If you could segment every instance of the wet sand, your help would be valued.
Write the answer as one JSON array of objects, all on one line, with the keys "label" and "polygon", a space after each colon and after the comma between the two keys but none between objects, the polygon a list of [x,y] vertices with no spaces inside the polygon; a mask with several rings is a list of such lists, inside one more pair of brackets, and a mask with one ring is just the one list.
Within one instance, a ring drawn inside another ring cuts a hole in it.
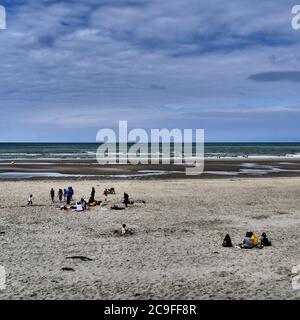
[{"label": "wet sand", "polygon": [[[24,178],[24,174],[32,174],[31,179],[38,179],[43,180],[46,178],[65,179],[69,176],[75,179],[87,179],[96,180],[100,178],[111,179],[118,179],[122,178],[131,179],[179,179],[186,178],[184,165],[149,165],[99,165],[95,160],[89,160],[20,160],[13,163],[6,161],[0,161],[0,179],[5,180],[10,179],[19,180]],[[289,159],[285,158],[267,159],[269,158],[236,159],[233,158],[229,159],[206,159],[205,164],[204,173],[200,175],[190,176],[191,179],[216,178],[228,178],[228,176],[251,177],[273,176],[276,177],[291,177],[300,176],[300,159],[294,158]],[[39,173],[43,174],[39,178]],[[48,173],[49,177],[44,176]]]},{"label": "wet sand", "polygon": [[[114,180],[80,181],[76,180],[30,181],[0,181],[1,193],[0,218],[0,264],[5,267],[7,274],[6,289],[0,292],[0,299],[264,299],[300,299],[300,292],[292,289],[292,267],[300,264],[299,239],[300,215],[300,178],[247,178],[231,177],[226,179],[173,179],[140,181],[136,180]],[[83,213],[67,213],[56,208],[49,199],[50,188],[67,187],[74,186],[76,200],[89,195],[92,186],[96,186],[96,198],[104,200],[101,191],[106,187],[115,186],[117,194],[109,196],[107,205],[120,204],[123,192],[127,191],[132,198],[145,200],[147,204],[137,204],[124,211],[105,210],[98,207]],[[221,244],[225,234],[229,233],[235,245],[241,242],[245,233],[250,230],[259,234],[266,231],[274,246],[260,249],[245,250],[234,248],[223,248]],[[112,232],[123,222],[133,231],[133,235],[121,238],[115,237]],[[26,199],[31,192],[34,196],[34,207],[26,207]],[[91,260],[67,259],[73,256],[84,256]]]}]

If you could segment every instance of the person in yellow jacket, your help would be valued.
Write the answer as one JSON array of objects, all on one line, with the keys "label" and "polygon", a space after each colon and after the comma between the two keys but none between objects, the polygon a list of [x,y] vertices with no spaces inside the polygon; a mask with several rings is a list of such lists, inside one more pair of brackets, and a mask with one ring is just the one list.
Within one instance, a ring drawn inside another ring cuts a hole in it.
[{"label": "person in yellow jacket", "polygon": [[260,243],[260,242],[256,234],[254,232],[253,235],[252,234],[251,239],[253,246],[254,247],[258,246]]}]

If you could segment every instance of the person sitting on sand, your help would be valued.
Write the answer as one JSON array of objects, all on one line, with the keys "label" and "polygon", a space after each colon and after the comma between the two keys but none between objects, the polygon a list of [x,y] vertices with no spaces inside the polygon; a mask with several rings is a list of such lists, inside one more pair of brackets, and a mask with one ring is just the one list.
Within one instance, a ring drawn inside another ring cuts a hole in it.
[{"label": "person sitting on sand", "polygon": [[250,237],[250,239],[253,235],[253,232],[249,231],[251,232],[247,232],[246,235],[246,237]]},{"label": "person sitting on sand", "polygon": [[87,210],[87,203],[84,199],[83,197],[81,200],[82,201],[80,201],[82,206],[84,210]]},{"label": "person sitting on sand", "polygon": [[271,240],[270,242],[265,232],[263,232],[261,236],[261,242],[263,246],[270,246],[272,245]]},{"label": "person sitting on sand", "polygon": [[90,207],[94,207],[97,206],[97,202],[94,198],[90,197],[88,204]]},{"label": "person sitting on sand", "polygon": [[123,224],[122,227],[114,231],[114,234],[120,236],[125,236],[127,231],[126,228],[126,224]]},{"label": "person sitting on sand", "polygon": [[253,248],[253,244],[251,238],[253,234],[252,232],[247,232],[242,244],[240,244],[240,247],[245,249],[249,249]]},{"label": "person sitting on sand", "polygon": [[231,240],[230,236],[228,235],[230,234],[226,234],[225,238],[224,238],[222,246],[225,247],[231,247],[233,246]]},{"label": "person sitting on sand", "polygon": [[116,188],[112,187],[108,189],[109,194],[116,194],[115,189]]},{"label": "person sitting on sand", "polygon": [[54,202],[55,194],[55,192],[53,188],[50,190],[50,195],[52,202]]},{"label": "person sitting on sand", "polygon": [[256,234],[254,232],[251,237],[251,239],[253,247],[259,246],[260,242]]},{"label": "person sitting on sand", "polygon": [[33,204],[33,195],[30,195],[28,199],[27,207],[28,206],[32,206]]},{"label": "person sitting on sand", "polygon": [[76,211],[79,212],[84,211],[84,209],[81,202],[77,202],[76,207]]}]

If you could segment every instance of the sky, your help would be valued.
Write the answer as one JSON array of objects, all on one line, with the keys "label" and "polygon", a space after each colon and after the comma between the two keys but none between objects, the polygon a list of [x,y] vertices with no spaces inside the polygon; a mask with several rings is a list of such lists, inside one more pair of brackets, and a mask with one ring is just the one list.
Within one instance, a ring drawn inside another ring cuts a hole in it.
[{"label": "sky", "polygon": [[206,142],[245,142],[300,141],[300,30],[294,30],[291,25],[292,16],[291,11],[296,2],[287,0],[212,0],[208,1],[194,0],[61,0],[0,0],[0,4],[6,8],[7,29],[0,32],[0,142],[95,142],[97,130],[104,128],[117,128],[118,120],[128,120],[128,128],[142,128],[147,130],[159,128],[204,129]]}]

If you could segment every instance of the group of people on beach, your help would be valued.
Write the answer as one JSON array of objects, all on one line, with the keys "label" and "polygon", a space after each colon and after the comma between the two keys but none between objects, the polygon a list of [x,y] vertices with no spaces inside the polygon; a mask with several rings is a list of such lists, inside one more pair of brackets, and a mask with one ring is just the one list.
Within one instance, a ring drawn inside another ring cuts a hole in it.
[{"label": "group of people on beach", "polygon": [[[76,205],[70,207],[70,209],[76,209],[76,211],[82,211],[86,210],[90,207],[95,207],[93,206],[101,205],[102,201],[98,201],[95,199],[96,191],[95,187],[93,187],[91,191],[90,197],[87,199],[83,198],[82,197],[80,201],[76,202]],[[71,187],[68,188],[63,190],[61,189],[60,188],[57,195],[61,203],[64,199],[66,202],[66,206],[71,205],[71,201],[73,200],[74,193],[74,189]],[[107,199],[108,194],[115,194],[115,189],[113,188],[105,188],[103,194],[105,198],[105,202]],[[55,192],[53,188],[50,191],[50,195],[52,202],[55,202]],[[68,208],[65,206],[63,206],[63,208]]]},{"label": "group of people on beach", "polygon": [[[73,199],[74,194],[74,190],[73,187],[69,187],[66,189],[59,189],[57,194],[57,198],[58,196],[60,202],[64,201],[62,200],[66,201],[67,205],[71,205],[70,204]],[[91,203],[95,202],[95,196],[96,192],[94,187],[93,186],[89,200],[86,202]],[[52,188],[51,187],[50,194],[50,195],[52,202],[55,202],[55,190]],[[107,189],[104,190],[105,199],[106,201],[110,189],[105,188]],[[114,188],[110,188],[113,189],[114,191]]]},{"label": "group of people on beach", "polygon": [[[83,198],[78,202],[74,205],[69,208],[70,210],[74,210],[78,212],[88,210],[90,206],[91,208],[97,205],[101,205],[102,201],[96,201],[95,196],[96,192],[93,186],[91,193],[90,199],[88,201]],[[74,193],[73,187],[68,187],[70,188],[64,190],[60,189],[59,190],[57,195],[60,201],[60,203],[64,197],[69,205]],[[122,224],[120,228],[119,228],[114,231],[114,235],[121,237],[132,233],[130,230],[126,229],[126,224]],[[106,198],[108,194],[115,194],[115,188],[106,188],[103,193]],[[129,199],[129,195],[126,193],[124,193],[124,200],[123,202],[127,208],[130,202]],[[52,202],[54,202],[55,196],[55,192],[53,188],[50,189],[50,195]],[[33,195],[30,195],[28,199],[28,206],[33,206]],[[67,206],[62,206],[61,209],[68,210]]]},{"label": "group of people on beach", "polygon": [[[74,191],[72,187],[68,187],[67,189],[59,189],[57,194],[57,198],[58,196],[60,202],[64,201],[63,200],[63,198],[66,202],[67,200],[67,204],[71,204],[70,203],[73,197],[74,193]],[[55,192],[53,188],[51,188],[50,193],[50,195],[52,202],[55,202]]]},{"label": "group of people on beach", "polygon": [[[103,203],[102,201],[97,201],[95,198],[96,192],[95,187],[92,188],[90,196],[88,199],[83,198],[75,204],[71,205],[71,200],[72,202],[74,194],[74,190],[71,186],[63,190],[60,188],[56,195],[54,188],[51,188],[50,193],[50,197],[53,204],[57,195],[60,202],[66,201],[66,205],[61,206],[61,209],[69,209],[78,211],[82,211],[86,210],[90,207],[94,207]],[[105,202],[107,201],[108,195],[112,194],[116,194],[115,187],[105,188],[103,192]],[[126,192],[124,195],[123,204],[126,206],[123,209],[127,208],[129,204],[133,204],[134,202],[129,200],[129,196]],[[33,203],[33,195],[30,195],[28,199],[27,205],[32,207]],[[111,209],[115,209],[119,206],[114,205]]]},{"label": "group of people on beach", "polygon": [[[260,238],[254,233],[252,231],[248,232],[247,232],[242,243],[237,246],[238,247],[244,249],[249,249],[256,248],[261,249],[265,246],[271,246],[272,244],[270,240],[268,238],[265,232],[263,232]],[[228,233],[224,238],[223,243],[222,242],[223,247],[233,247],[233,245],[230,237]]]}]

